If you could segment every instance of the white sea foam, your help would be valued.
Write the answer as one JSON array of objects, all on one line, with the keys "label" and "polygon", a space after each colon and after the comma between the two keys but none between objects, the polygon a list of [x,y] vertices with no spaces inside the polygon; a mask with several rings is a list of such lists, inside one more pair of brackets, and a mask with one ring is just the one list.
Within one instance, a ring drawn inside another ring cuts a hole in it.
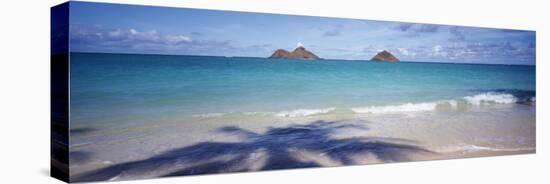
[{"label": "white sea foam", "polygon": [[449,103],[451,106],[452,107],[457,107],[458,106],[458,102],[454,100],[449,100],[445,102]]},{"label": "white sea foam", "polygon": [[244,115],[271,115],[275,113],[272,112],[243,112]]},{"label": "white sea foam", "polygon": [[[515,103],[519,100],[512,95],[506,93],[488,92],[470,96],[466,96],[457,100],[443,100],[428,102],[412,103],[408,103],[392,105],[373,106],[355,107],[350,109],[355,113],[369,113],[373,114],[394,113],[421,112],[419,111],[434,111],[438,109],[456,109],[461,105],[468,104],[478,106],[485,104],[508,104]],[[303,117],[329,113],[337,109],[333,107],[320,109],[300,109],[276,112],[243,112],[242,115],[250,116],[265,115],[281,117]],[[194,117],[208,118],[224,116],[228,114],[222,113],[208,113],[204,114],[194,115]],[[528,100],[535,101],[535,97],[532,97]]]},{"label": "white sea foam", "polygon": [[[417,112],[420,111],[432,111],[436,110],[439,105],[447,105],[453,108],[457,108],[459,104],[459,101],[469,104],[478,106],[484,104],[508,104],[515,103],[519,100],[511,94],[503,93],[489,92],[471,96],[467,96],[462,98],[462,100],[443,100],[432,102],[412,103],[408,103],[396,105],[375,106],[371,106],[352,108],[352,111],[356,113],[371,113],[373,114],[390,113]],[[530,100],[535,101],[534,97]]]},{"label": "white sea foam", "polygon": [[409,103],[398,105],[373,106],[361,107],[351,108],[352,111],[356,113],[370,113],[374,114],[391,113],[408,112],[429,111],[434,111],[438,105],[448,104],[452,107],[456,107],[458,103],[454,100],[445,100],[441,101],[432,102],[416,103]]},{"label": "white sea foam", "polygon": [[469,104],[475,105],[479,105],[487,103],[507,104],[516,103],[518,100],[514,96],[510,94],[503,93],[487,92],[489,93],[484,93],[472,96],[467,96],[462,99],[466,100]]},{"label": "white sea foam", "polygon": [[192,115],[192,117],[201,118],[211,118],[220,117],[232,114],[238,115],[253,116],[266,116],[266,115],[282,117],[302,117],[329,113],[335,110],[337,108],[330,107],[332,108],[318,109],[300,109],[288,111],[274,112],[253,112],[231,113],[212,113],[200,114]]},{"label": "white sea foam", "polygon": [[201,114],[193,115],[193,117],[205,118],[218,117],[225,115],[225,113],[208,113],[204,114]]},{"label": "white sea foam", "polygon": [[389,113],[406,112],[427,111],[431,111],[435,110],[438,103],[435,103],[429,102],[427,103],[408,103],[400,105],[375,106],[352,108],[352,111],[356,113],[372,113],[376,114],[381,113]]},{"label": "white sea foam", "polygon": [[299,117],[316,115],[321,114],[325,114],[335,110],[335,108],[330,107],[332,108],[318,109],[300,109],[289,111],[283,111],[275,114],[276,116],[283,117]]}]

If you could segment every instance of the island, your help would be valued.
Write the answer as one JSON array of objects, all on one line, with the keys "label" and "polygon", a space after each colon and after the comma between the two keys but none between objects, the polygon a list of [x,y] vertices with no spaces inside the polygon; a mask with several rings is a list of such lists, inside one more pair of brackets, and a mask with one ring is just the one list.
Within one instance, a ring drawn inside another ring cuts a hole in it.
[{"label": "island", "polygon": [[377,61],[394,62],[399,62],[400,60],[394,56],[394,55],[389,52],[385,50],[383,51],[378,53],[370,60],[373,61]]},{"label": "island", "polygon": [[284,49],[278,49],[268,58],[273,59],[293,59],[312,60],[317,60],[322,59],[302,46],[298,46],[294,51],[290,52]]}]

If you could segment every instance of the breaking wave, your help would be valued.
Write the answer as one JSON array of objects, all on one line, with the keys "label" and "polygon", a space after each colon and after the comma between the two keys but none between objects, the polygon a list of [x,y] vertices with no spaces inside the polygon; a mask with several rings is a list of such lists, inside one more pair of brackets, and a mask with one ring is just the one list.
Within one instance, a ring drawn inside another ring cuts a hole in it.
[{"label": "breaking wave", "polygon": [[205,114],[201,114],[193,115],[193,117],[208,118],[214,117],[218,117],[226,115],[225,113],[207,113]]},{"label": "breaking wave", "polygon": [[469,104],[476,105],[480,105],[489,103],[504,104],[518,103],[518,100],[514,95],[505,93],[487,92],[489,93],[484,93],[472,96],[467,96],[462,99],[466,100]]},{"label": "breaking wave", "polygon": [[253,112],[231,113],[211,113],[192,115],[192,117],[199,118],[212,118],[219,117],[236,115],[253,116],[267,116],[286,117],[290,118],[297,117],[302,117],[318,115],[323,114],[327,114],[337,109],[333,107],[329,107],[331,108],[317,109],[298,109],[289,111],[271,112]]},{"label": "breaking wave", "polygon": [[193,117],[208,118],[218,117],[230,115],[261,116],[273,116],[287,118],[303,117],[319,115],[332,113],[338,110],[342,112],[349,112],[359,114],[366,114],[401,113],[428,111],[433,111],[441,109],[453,109],[483,106],[498,104],[533,104],[536,100],[535,96],[531,96],[517,97],[509,93],[497,92],[486,92],[475,95],[462,97],[462,98],[429,102],[412,103],[408,103],[392,105],[371,106],[357,107],[342,109],[338,109],[334,107],[313,109],[300,109],[275,112],[254,112],[232,113],[212,113],[193,115]]},{"label": "breaking wave", "polygon": [[426,111],[432,111],[436,109],[437,103],[405,103],[407,104],[398,105],[376,106],[360,107],[356,108],[352,108],[352,111],[356,113],[372,113],[376,114],[381,113],[388,113],[405,112]]},{"label": "breaking wave", "polygon": [[455,100],[444,100],[432,102],[414,103],[408,103],[396,105],[372,106],[360,107],[352,108],[351,110],[356,113],[370,113],[374,114],[387,113],[398,113],[409,112],[428,111],[432,111],[436,110],[440,107],[446,106],[452,108],[456,108],[460,105],[467,105],[476,106],[496,104],[512,104],[516,103],[527,104],[535,102],[536,100],[535,96],[528,98],[520,99],[511,94],[506,93],[490,92],[470,96],[466,96],[461,99]]},{"label": "breaking wave", "polygon": [[336,110],[336,108],[330,107],[332,108],[318,109],[299,109],[291,111],[283,111],[275,114],[276,116],[281,117],[295,117],[310,116],[314,115],[330,113],[332,111]]}]

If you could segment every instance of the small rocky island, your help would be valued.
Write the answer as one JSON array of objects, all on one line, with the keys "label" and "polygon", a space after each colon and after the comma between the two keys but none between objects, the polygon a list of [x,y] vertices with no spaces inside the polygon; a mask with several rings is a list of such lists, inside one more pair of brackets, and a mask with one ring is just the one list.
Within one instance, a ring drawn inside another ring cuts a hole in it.
[{"label": "small rocky island", "polygon": [[294,51],[290,52],[284,49],[279,49],[274,52],[269,58],[276,59],[294,59],[313,60],[317,60],[322,59],[313,53],[307,50],[302,46],[298,46]]},{"label": "small rocky island", "polygon": [[385,50],[381,52],[380,52],[371,59],[371,61],[378,61],[393,62],[397,62],[401,61],[389,52]]}]

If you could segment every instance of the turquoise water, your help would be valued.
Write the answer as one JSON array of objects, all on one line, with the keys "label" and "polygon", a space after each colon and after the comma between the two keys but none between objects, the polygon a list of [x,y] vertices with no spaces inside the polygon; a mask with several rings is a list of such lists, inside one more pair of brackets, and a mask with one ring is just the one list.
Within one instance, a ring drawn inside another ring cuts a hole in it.
[{"label": "turquoise water", "polygon": [[430,103],[445,101],[452,105],[457,102],[462,102],[477,105],[484,103],[518,103],[535,100],[535,66],[416,63],[411,62],[389,63],[362,61],[324,60],[319,61],[279,60],[259,58],[241,58],[116,54],[95,54],[71,53],[70,73],[71,122],[76,124],[93,122],[106,119],[123,121],[135,119],[168,117],[173,116],[192,116],[210,114],[272,112],[276,114],[294,112],[299,115],[307,115],[337,110],[373,113],[394,109],[406,111],[423,110],[430,110]]}]

